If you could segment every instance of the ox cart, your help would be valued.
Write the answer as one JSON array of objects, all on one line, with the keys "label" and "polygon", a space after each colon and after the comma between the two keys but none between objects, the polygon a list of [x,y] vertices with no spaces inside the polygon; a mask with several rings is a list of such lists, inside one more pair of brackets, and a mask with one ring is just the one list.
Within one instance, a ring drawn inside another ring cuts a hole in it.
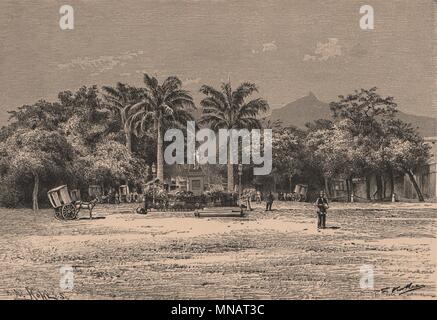
[{"label": "ox cart", "polygon": [[78,214],[81,208],[89,209],[90,219],[92,219],[92,211],[94,207],[98,200],[94,200],[90,202],[74,201],[71,198],[67,185],[63,185],[52,189],[47,192],[49,200],[55,212],[55,217],[60,220],[73,220],[78,218]]}]

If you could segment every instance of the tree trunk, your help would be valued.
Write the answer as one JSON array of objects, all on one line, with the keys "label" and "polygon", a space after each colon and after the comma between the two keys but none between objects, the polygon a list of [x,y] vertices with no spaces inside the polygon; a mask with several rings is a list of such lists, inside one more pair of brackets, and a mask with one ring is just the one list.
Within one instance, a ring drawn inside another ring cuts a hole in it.
[{"label": "tree trunk", "polygon": [[163,141],[161,124],[158,120],[157,125],[157,177],[162,183],[164,180],[164,169],[163,148]]},{"label": "tree trunk", "polygon": [[130,154],[132,151],[132,137],[131,132],[127,131],[125,131],[126,146]]},{"label": "tree trunk", "polygon": [[330,195],[331,197],[330,193],[330,190],[329,185],[328,178],[325,177],[324,179],[325,191],[329,199]]},{"label": "tree trunk", "polygon": [[120,111],[121,116],[121,120],[125,136],[126,144],[126,146],[129,152],[132,152],[132,140],[131,127],[129,126],[127,126],[127,109],[126,107],[121,110]]},{"label": "tree trunk", "polygon": [[354,189],[352,177],[350,179],[349,177],[350,192],[351,197],[350,195],[350,201],[352,201],[352,195],[354,195]]},{"label": "tree trunk", "polygon": [[227,180],[228,192],[233,192],[234,190],[234,168],[232,163],[231,162],[231,158],[230,141],[228,141],[228,145],[227,150],[228,148],[227,157]]},{"label": "tree trunk", "polygon": [[350,197],[351,193],[350,192],[350,188],[349,179],[346,179],[345,183],[346,181],[347,196],[347,202],[350,202],[351,198]]},{"label": "tree trunk", "polygon": [[377,200],[382,200],[383,196],[383,186],[382,179],[380,175],[376,175],[377,191]]},{"label": "tree trunk", "polygon": [[370,182],[371,176],[366,176],[366,196],[367,200],[371,200],[371,186]]},{"label": "tree trunk", "polygon": [[391,168],[389,171],[390,188],[390,196],[391,198],[394,193],[394,176],[393,171]]},{"label": "tree trunk", "polygon": [[419,201],[423,202],[425,201],[422,193],[415,179],[414,175],[411,170],[408,170],[407,173],[414,187],[418,197]]},{"label": "tree trunk", "polygon": [[34,186],[32,196],[32,208],[35,213],[38,209],[39,211],[38,200],[39,180],[39,175],[36,173],[34,173]]}]

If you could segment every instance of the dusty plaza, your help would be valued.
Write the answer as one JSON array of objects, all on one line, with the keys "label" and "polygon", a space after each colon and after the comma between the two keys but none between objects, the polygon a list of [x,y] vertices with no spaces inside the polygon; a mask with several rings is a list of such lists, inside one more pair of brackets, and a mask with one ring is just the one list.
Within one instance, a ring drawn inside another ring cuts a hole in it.
[{"label": "dusty plaza", "polygon": [[316,311],[331,316],[351,316],[343,307],[352,302],[355,314],[382,315],[371,306],[382,302],[403,315],[413,319],[424,309],[409,306],[415,299],[431,303],[437,300],[437,0],[397,0],[375,1],[345,0],[109,0],[44,1],[0,0],[0,79],[3,85],[0,96],[0,299],[12,305],[51,305],[44,316],[85,315],[84,309],[70,304],[95,304],[101,318],[118,313],[125,319],[137,304],[142,317],[162,319],[255,319],[297,317],[299,306],[308,318]]},{"label": "dusty plaza", "polygon": [[[93,221],[83,212],[77,221],[61,221],[54,219],[52,210],[44,209],[36,214],[26,209],[1,209],[0,264],[0,297],[4,299],[412,299],[436,299],[435,267],[436,253],[436,203],[399,203],[359,204],[333,203],[327,219],[327,229],[317,231],[314,207],[306,203],[275,202],[274,211],[266,213],[259,204],[246,218],[195,218],[192,212],[161,212],[153,211],[146,215],[133,214],[134,204],[96,206]],[[373,266],[374,278],[373,289],[360,288],[360,269],[364,264]],[[60,288],[60,269],[64,266],[72,266],[75,285],[67,291]]]}]

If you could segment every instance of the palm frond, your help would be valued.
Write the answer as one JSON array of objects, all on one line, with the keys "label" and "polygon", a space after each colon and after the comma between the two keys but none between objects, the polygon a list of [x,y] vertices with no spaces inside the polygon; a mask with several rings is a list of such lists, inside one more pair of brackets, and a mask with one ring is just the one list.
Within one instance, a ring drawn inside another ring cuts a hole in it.
[{"label": "palm frond", "polygon": [[268,111],[269,107],[269,106],[266,100],[259,98],[252,100],[246,104],[241,107],[239,111],[239,116],[244,117],[255,117],[259,115]]},{"label": "palm frond", "polygon": [[182,86],[182,82],[178,77],[174,76],[170,76],[163,82],[162,87],[164,93],[173,92],[177,90]]},{"label": "palm frond", "polygon": [[227,104],[226,98],[223,94],[223,93],[210,86],[206,85],[202,85],[200,89],[200,92],[207,96],[214,98],[216,100],[221,102],[223,106],[226,106]]},{"label": "palm frond", "polygon": [[253,129],[261,129],[262,127],[261,123],[259,120],[259,119],[248,117],[247,118],[243,117],[244,118],[239,118],[235,125],[234,126],[235,129],[241,129],[245,128],[250,130]]},{"label": "palm frond", "polygon": [[146,89],[149,90],[155,90],[157,88],[158,84],[158,80],[156,78],[145,73],[144,76],[144,82],[146,85]]},{"label": "palm frond", "polygon": [[256,92],[258,92],[258,90],[257,86],[253,83],[248,82],[244,82],[234,91],[232,95],[233,97],[233,103],[237,105],[241,105],[244,101],[245,98]]}]

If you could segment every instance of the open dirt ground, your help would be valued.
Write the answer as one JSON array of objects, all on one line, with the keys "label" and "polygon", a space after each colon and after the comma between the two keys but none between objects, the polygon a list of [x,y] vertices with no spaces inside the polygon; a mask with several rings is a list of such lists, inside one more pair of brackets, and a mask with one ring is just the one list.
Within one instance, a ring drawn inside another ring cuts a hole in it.
[{"label": "open dirt ground", "polygon": [[[152,212],[146,215],[133,214],[134,205],[101,205],[95,208],[95,219],[89,221],[87,211],[81,211],[79,221],[56,221],[51,210],[41,210],[37,215],[28,210],[0,209],[0,298],[13,299],[210,299],[409,299],[436,299],[436,240],[437,204],[345,204],[333,203],[328,214],[328,229],[317,232],[314,208],[309,204],[274,203],[274,212],[266,213],[259,206],[245,218],[195,218],[193,213],[172,213]],[[374,266],[374,288],[365,290],[359,286],[363,275],[359,269],[364,265]],[[64,266],[72,266],[74,276],[74,288],[70,291],[61,289],[60,282],[63,276],[59,269]]]}]

